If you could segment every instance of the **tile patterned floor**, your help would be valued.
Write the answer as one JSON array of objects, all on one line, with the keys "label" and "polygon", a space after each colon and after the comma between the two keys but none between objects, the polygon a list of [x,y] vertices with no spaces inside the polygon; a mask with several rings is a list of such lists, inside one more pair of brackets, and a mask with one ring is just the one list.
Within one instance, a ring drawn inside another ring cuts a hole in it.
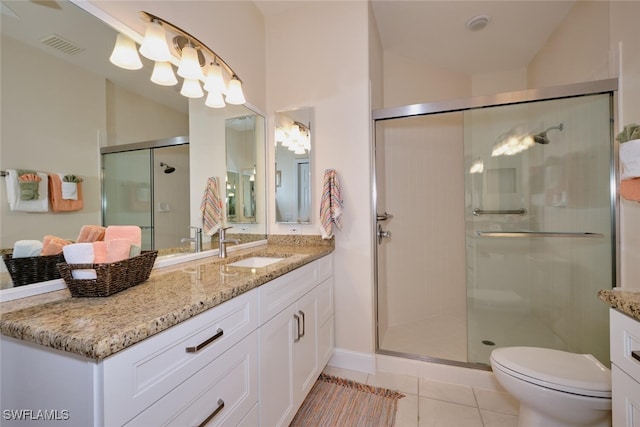
[{"label": "tile patterned floor", "polygon": [[373,386],[383,387],[402,392],[407,396],[399,400],[398,409],[396,416],[396,427],[517,427],[518,402],[507,393],[479,389],[468,386],[431,381],[429,379],[385,373],[380,373],[373,375],[330,367],[324,369],[324,373],[349,379]]}]

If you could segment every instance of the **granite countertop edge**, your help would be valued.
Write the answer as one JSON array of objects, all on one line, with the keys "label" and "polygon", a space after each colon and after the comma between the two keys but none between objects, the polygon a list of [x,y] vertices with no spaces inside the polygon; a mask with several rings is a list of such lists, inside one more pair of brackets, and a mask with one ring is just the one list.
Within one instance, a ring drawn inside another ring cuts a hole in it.
[{"label": "granite countertop edge", "polygon": [[[67,290],[57,291],[43,303],[15,309],[10,302],[0,304],[0,333],[9,337],[100,361],[130,346],[240,295],[333,252],[334,246],[323,245],[302,247],[295,245],[271,244],[241,251],[225,260],[219,258],[185,262],[176,266],[154,269],[148,281],[111,296],[102,298],[72,298]],[[220,269],[241,258],[257,255],[265,251],[272,253],[287,253],[286,259],[265,268],[236,270],[234,274],[238,277],[226,285]],[[133,301],[139,301],[142,306],[138,312],[133,314],[131,322],[120,318],[126,316],[126,310],[118,310],[120,304],[136,305]],[[201,283],[182,285],[193,271],[202,272],[203,279]],[[160,300],[166,290],[166,298],[174,298],[178,301],[163,312]],[[155,312],[147,315],[144,308],[145,300]],[[119,328],[109,315],[126,326]],[[181,303],[180,299],[187,299],[188,303]]]},{"label": "granite countertop edge", "polygon": [[628,290],[624,288],[615,288],[613,289],[603,289],[598,292],[598,298],[612,307],[633,318],[636,320],[640,321],[640,289]]}]

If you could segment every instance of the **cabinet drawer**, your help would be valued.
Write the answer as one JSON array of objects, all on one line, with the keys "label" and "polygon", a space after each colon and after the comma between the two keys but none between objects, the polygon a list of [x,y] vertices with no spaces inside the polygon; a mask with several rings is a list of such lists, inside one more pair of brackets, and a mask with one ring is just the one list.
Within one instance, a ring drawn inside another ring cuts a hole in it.
[{"label": "cabinet drawer", "polygon": [[254,332],[214,361],[210,363],[127,424],[128,427],[138,426],[142,427],[155,426],[197,426],[208,420],[206,426],[231,425],[238,425],[242,422],[247,422],[244,417],[255,418],[256,414],[251,412],[258,400],[257,345],[257,332]]},{"label": "cabinet drawer", "polygon": [[286,308],[314,287],[318,282],[318,277],[317,260],[290,272],[263,285],[258,288],[259,294],[259,324],[262,325]]},{"label": "cabinet drawer", "polygon": [[122,425],[190,377],[257,328],[257,292],[250,291],[149,338],[105,360],[103,366],[105,425]]},{"label": "cabinet drawer", "polygon": [[612,362],[636,380],[640,382],[640,360],[633,357],[633,353],[640,359],[640,322],[612,308],[610,314],[610,325],[611,333],[610,337],[611,355]]},{"label": "cabinet drawer", "polygon": [[629,376],[614,365],[612,365],[612,382],[613,386],[612,399],[612,406],[613,426],[636,427],[640,427],[640,383],[636,382]]}]

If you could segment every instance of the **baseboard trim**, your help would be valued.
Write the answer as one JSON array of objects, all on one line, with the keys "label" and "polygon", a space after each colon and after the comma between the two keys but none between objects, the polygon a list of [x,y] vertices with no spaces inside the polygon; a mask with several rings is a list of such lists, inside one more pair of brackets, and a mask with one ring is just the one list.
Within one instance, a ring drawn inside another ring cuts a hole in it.
[{"label": "baseboard trim", "polygon": [[329,366],[370,374],[376,374],[376,354],[356,352],[348,350],[335,348],[333,354],[328,363]]}]

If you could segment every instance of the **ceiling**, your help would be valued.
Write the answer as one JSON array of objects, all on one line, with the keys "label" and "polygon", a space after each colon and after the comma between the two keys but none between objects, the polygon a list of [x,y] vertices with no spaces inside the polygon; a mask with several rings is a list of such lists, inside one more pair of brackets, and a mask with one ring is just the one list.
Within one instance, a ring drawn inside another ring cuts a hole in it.
[{"label": "ceiling", "polygon": [[[471,75],[519,69],[527,65],[566,16],[576,0],[507,0],[495,1],[473,0],[469,1],[455,0],[370,0],[383,49],[413,59],[417,62]],[[301,1],[256,0],[256,4],[266,17],[300,5]],[[468,20],[477,15],[486,15],[490,17],[489,24],[482,30],[473,32],[466,29],[465,25]]]}]

